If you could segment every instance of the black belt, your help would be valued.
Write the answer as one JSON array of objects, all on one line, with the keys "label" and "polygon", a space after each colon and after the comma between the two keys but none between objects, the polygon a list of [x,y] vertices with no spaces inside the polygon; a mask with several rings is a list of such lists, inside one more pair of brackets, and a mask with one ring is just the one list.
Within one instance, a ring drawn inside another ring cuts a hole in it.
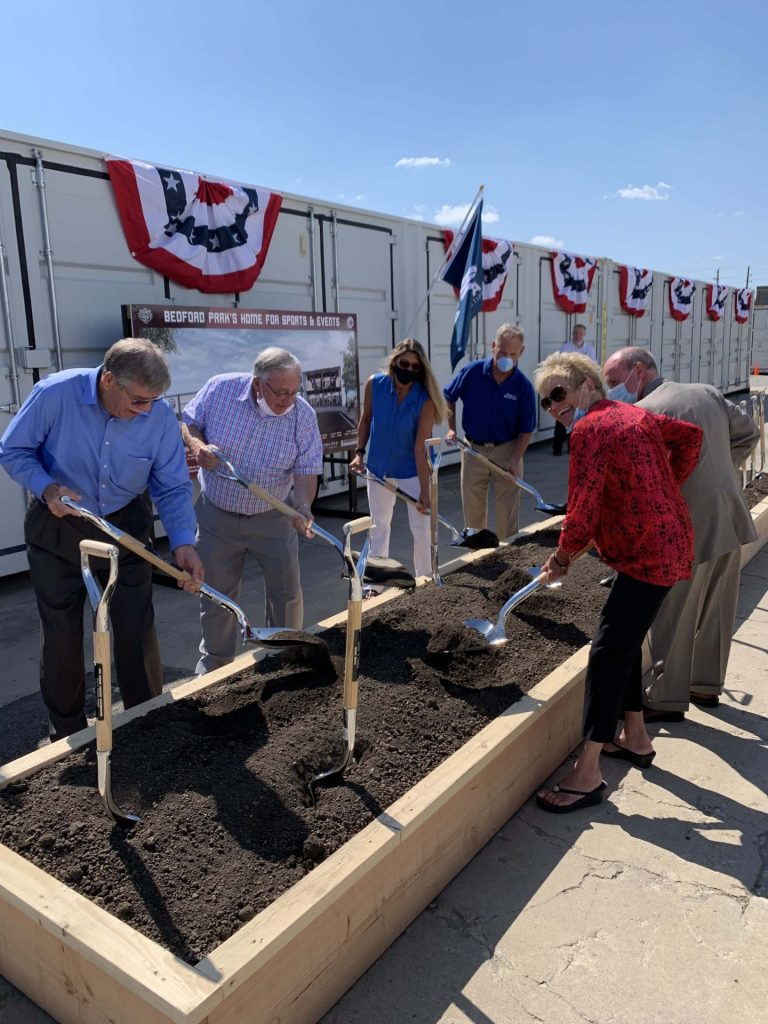
[{"label": "black belt", "polygon": [[500,442],[483,442],[477,441],[467,437],[467,441],[473,446],[490,447],[494,447],[499,446],[503,444],[510,443],[508,442],[516,439],[512,438],[508,441]]}]

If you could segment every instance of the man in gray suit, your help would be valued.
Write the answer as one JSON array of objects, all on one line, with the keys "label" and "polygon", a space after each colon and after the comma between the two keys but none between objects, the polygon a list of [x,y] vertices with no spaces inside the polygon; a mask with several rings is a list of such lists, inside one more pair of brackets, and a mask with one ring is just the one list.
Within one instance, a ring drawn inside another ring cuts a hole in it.
[{"label": "man in gray suit", "polygon": [[611,399],[634,402],[654,413],[668,415],[700,426],[705,431],[699,462],[681,489],[688,505],[695,532],[694,570],[691,579],[678,582],[666,597],[648,635],[652,667],[644,679],[646,720],[681,721],[691,701],[705,707],[717,707],[724,683],[735,618],[740,572],[740,547],[757,538],[737,472],[756,444],[760,434],[755,422],[711,385],[668,382],[659,376],[657,365],[647,349],[627,346],[610,356],[603,368]]}]

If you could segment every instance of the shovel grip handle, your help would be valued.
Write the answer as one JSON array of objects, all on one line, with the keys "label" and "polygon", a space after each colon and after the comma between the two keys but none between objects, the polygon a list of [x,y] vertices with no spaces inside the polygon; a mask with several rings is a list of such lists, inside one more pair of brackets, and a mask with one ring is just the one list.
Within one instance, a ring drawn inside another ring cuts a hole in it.
[{"label": "shovel grip handle", "polygon": [[79,542],[80,551],[85,553],[91,556],[109,559],[114,545],[108,542],[99,541],[91,539],[84,539]]},{"label": "shovel grip handle", "polygon": [[98,752],[110,751],[112,747],[112,707],[111,684],[111,646],[109,633],[103,632],[93,632],[94,670],[96,694],[96,746]]},{"label": "shovel grip handle", "polygon": [[350,536],[370,529],[373,524],[373,519],[369,516],[365,516],[344,524],[343,531],[346,536]]}]

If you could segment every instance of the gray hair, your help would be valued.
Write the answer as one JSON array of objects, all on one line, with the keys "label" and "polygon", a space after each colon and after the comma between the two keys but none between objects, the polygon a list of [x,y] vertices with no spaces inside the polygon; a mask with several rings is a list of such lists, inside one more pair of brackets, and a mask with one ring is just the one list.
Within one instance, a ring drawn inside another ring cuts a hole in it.
[{"label": "gray hair", "polygon": [[524,328],[519,324],[503,323],[497,330],[495,336],[494,341],[498,341],[502,337],[506,335],[519,337],[520,341],[524,343]]},{"label": "gray hair", "polygon": [[258,354],[254,362],[253,371],[253,376],[261,378],[275,371],[284,370],[294,370],[301,373],[301,367],[297,358],[287,350],[277,347],[268,347]]},{"label": "gray hair", "polygon": [[130,382],[145,388],[149,391],[161,393],[167,391],[171,382],[170,367],[166,356],[156,344],[146,339],[125,338],[112,345],[105,354],[102,367],[114,376],[117,384],[124,387]]}]

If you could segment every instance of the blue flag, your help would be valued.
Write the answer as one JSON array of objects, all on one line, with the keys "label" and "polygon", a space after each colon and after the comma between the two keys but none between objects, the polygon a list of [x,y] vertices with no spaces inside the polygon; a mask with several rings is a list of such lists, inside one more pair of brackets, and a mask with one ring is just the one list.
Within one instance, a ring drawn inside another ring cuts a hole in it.
[{"label": "blue flag", "polygon": [[482,308],[483,293],[482,234],[481,224],[482,200],[476,206],[474,213],[465,230],[454,239],[451,256],[440,277],[460,292],[454,323],[450,352],[452,372],[465,354],[472,320]]}]

